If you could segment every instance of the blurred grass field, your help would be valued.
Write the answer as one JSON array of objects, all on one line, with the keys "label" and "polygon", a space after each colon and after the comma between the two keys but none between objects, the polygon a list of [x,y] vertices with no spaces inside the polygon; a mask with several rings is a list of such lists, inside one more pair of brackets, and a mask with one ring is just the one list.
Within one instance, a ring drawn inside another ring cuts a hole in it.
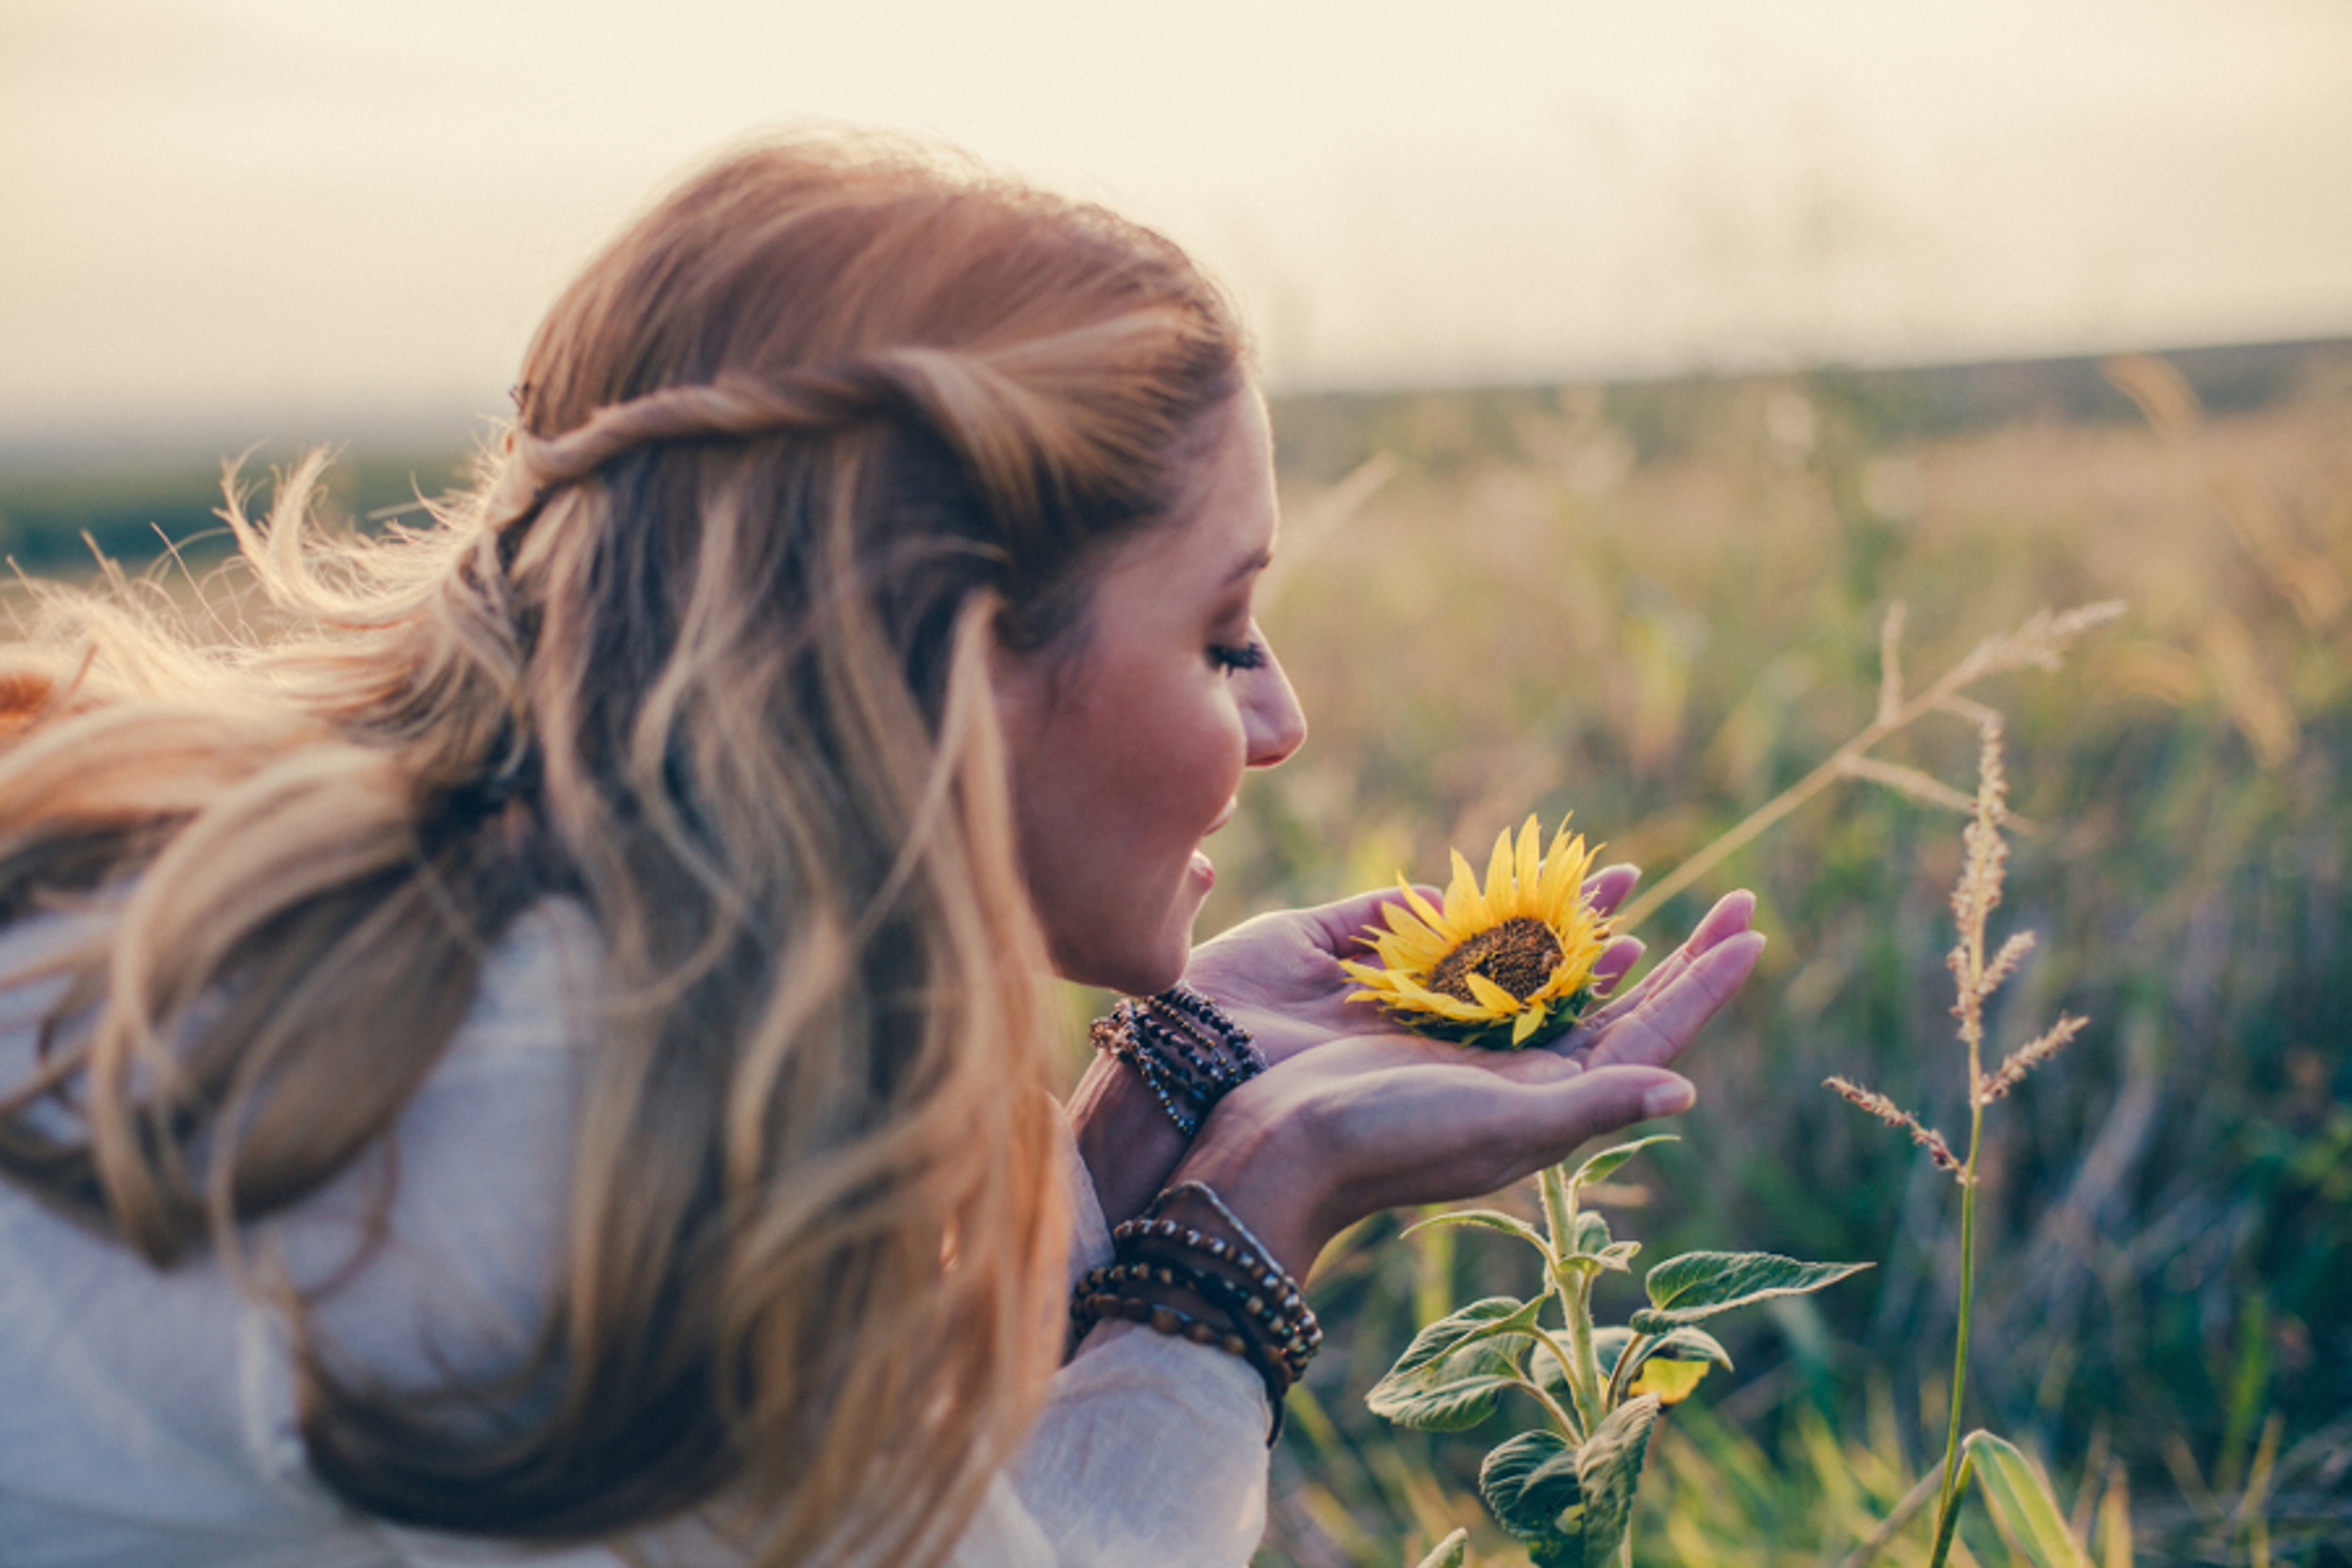
[{"label": "blurred grass field", "polygon": [[[1970,1415],[2039,1454],[2103,1563],[2352,1563],[2352,344],[1962,371],[1797,375],[1633,385],[1287,398],[1275,409],[1287,521],[1263,615],[1315,726],[1301,755],[1252,784],[1216,851],[1222,877],[1204,931],[1255,910],[1442,870],[1449,844],[1476,852],[1531,810],[1575,824],[1659,876],[1812,766],[1872,716],[1887,605],[1906,605],[1906,668],[1916,685],[2037,609],[2121,597],[2131,608],[2054,673],[2000,677],[1979,694],[2006,712],[2013,806],[2026,817],[1997,931],[2037,930],[2042,945],[1990,1021],[1995,1057],[2062,1008],[2092,1016],[2091,1029],[1991,1119]],[[1880,1267],[1727,1333],[1738,1366],[1670,1414],[1643,1495],[1636,1561],[1654,1564],[1833,1564],[1938,1453],[1955,1291],[1952,1190],[1910,1147],[1819,1088],[1832,1072],[1863,1079],[1955,1131],[1963,1093],[1944,967],[1959,816],[1859,781],[1812,802],[1654,917],[1642,933],[1663,953],[1717,892],[1751,886],[1771,943],[1757,978],[1687,1061],[1703,1100],[1617,1201],[1653,1259],[1691,1247],[1742,1247]],[[1530,1264],[1498,1240],[1437,1231],[1398,1241],[1394,1219],[1372,1222],[1328,1256],[1313,1293],[1331,1332],[1278,1456],[1267,1565],[1400,1564],[1467,1524],[1476,1563],[1523,1563],[1476,1500],[1475,1464],[1499,1427],[1450,1438],[1389,1429],[1360,1401],[1421,1322],[1475,1296],[1531,1288]],[[74,472],[0,468],[0,542],[29,571],[87,561],[79,531],[127,560],[214,528],[204,468]],[[452,481],[453,452],[345,465],[342,505],[378,515]],[[1974,733],[1931,718],[1885,753],[1968,789]],[[1974,1562],[2009,1560],[1976,1518],[1962,1537]],[[1925,1562],[1922,1529],[1881,1561]]]},{"label": "blurred grass field", "polygon": [[[2036,929],[2043,943],[1992,1021],[1995,1055],[2063,1008],[2092,1015],[2089,1033],[1993,1118],[1970,1416],[2037,1449],[2087,1526],[2112,1489],[2126,1489],[2140,1563],[2352,1561],[2352,350],[1953,372],[1296,402],[1281,409],[1290,533],[1268,623],[1317,726],[1307,751],[1245,796],[1215,915],[1442,869],[1449,844],[1477,851],[1528,810],[1563,814],[1660,875],[1813,765],[1872,717],[1885,609],[1907,605],[1906,669],[1915,687],[2037,609],[2121,597],[2132,607],[2055,673],[2001,677],[1980,693],[2006,711],[2015,807],[2028,817],[1998,930]],[[1637,1558],[1651,1563],[1833,1563],[1937,1453],[1955,1294],[1952,1189],[1907,1143],[1832,1100],[1820,1080],[1846,1072],[1964,1131],[1945,953],[1958,816],[1858,782],[1805,807],[1653,920],[1643,935],[1662,952],[1720,890],[1753,886],[1772,945],[1754,983],[1689,1060],[1703,1098],[1629,1202],[1653,1259],[1689,1247],[1747,1247],[1882,1267],[1747,1327],[1738,1370],[1676,1409],[1646,1494]],[[1519,1562],[1475,1500],[1475,1462],[1501,1427],[1447,1440],[1389,1430],[1362,1411],[1361,1391],[1442,1306],[1534,1284],[1504,1244],[1394,1236],[1386,1223],[1327,1261],[1317,1299],[1338,1327],[1311,1389],[1321,1415],[1281,1457],[1271,1563],[1391,1563],[1461,1523],[1484,1531],[1473,1561]],[[1973,733],[1930,719],[1886,754],[1970,788]],[[1335,524],[1316,514],[1350,475],[1386,481]]]}]

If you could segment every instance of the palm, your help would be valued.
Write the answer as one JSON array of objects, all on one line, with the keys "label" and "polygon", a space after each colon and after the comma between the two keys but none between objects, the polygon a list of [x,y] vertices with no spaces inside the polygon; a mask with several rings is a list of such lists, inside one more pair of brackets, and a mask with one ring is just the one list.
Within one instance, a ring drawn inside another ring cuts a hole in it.
[{"label": "palm", "polygon": [[[1359,938],[1378,920],[1382,907],[1401,900],[1394,891],[1376,891],[1311,909],[1279,911],[1248,921],[1195,950],[1185,982],[1216,1000],[1250,1033],[1270,1065],[1344,1037],[1405,1033],[1375,1006],[1349,999],[1360,987],[1339,968],[1339,959],[1362,957],[1367,950]],[[1598,872],[1585,884],[1588,900],[1603,912],[1616,908],[1629,893],[1638,875],[1631,867],[1617,866]],[[1641,943],[1625,938],[1606,952],[1595,969],[1605,987],[1629,969],[1641,952]]]}]

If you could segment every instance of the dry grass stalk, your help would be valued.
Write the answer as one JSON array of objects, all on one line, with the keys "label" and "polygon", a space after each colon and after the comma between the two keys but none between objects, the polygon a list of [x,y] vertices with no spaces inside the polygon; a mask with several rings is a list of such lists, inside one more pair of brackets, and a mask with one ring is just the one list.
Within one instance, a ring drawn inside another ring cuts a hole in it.
[{"label": "dry grass stalk", "polygon": [[1853,1104],[1893,1126],[1906,1129],[1915,1143],[1927,1152],[1937,1167],[1954,1173],[1965,1183],[1969,1180],[1961,1163],[1941,1133],[1926,1126],[1886,1096],[1834,1075],[1824,1080],[1824,1085]]},{"label": "dry grass stalk", "polygon": [[[1965,862],[1950,898],[1958,937],[1947,960],[1955,985],[1954,1013],[1968,1056],[1969,1137],[1965,1159],[1955,1158],[1948,1142],[1887,1097],[1833,1077],[1825,1087],[1889,1124],[1904,1128],[1961,1187],[1959,1296],[1948,1426],[1941,1474],[1932,1568],[1943,1568],[1954,1540],[1960,1468],[1960,1431],[1970,1334],[1977,1234],[1976,1204],[1985,1108],[2063,1049],[2084,1026],[2085,1019],[2068,1016],[2009,1057],[1990,1075],[1983,1070],[1984,1005],[2015,972],[2035,944],[2031,933],[2014,933],[1988,956],[1987,925],[2003,897],[2009,853],[2004,829],[2009,821],[2000,715],[1958,695],[1956,688],[1940,703],[1972,719],[1979,734],[1978,785],[1963,836]],[[2038,616],[2008,637],[1983,644],[1959,667],[2006,668],[2020,663],[2054,662],[2058,651],[2079,632],[2113,614],[2107,605],[2059,616]],[[1877,1548],[1866,1543],[1855,1557],[1865,1561]]]},{"label": "dry grass stalk", "polygon": [[2057,1023],[2037,1038],[2011,1053],[1980,1086],[1980,1099],[1988,1102],[2002,1098],[2032,1071],[2057,1054],[2087,1025],[2087,1018],[2063,1014]]},{"label": "dry grass stalk", "polygon": [[2125,607],[2119,601],[2093,604],[2060,613],[2040,611],[2011,632],[1985,640],[1924,690],[1905,699],[1898,652],[1905,611],[1899,602],[1891,606],[1881,631],[1882,679],[1874,720],[1798,782],[1766,803],[1623,908],[1619,918],[1620,928],[1629,930],[1812,796],[1844,776],[1862,776],[1903,787],[1915,784],[1905,769],[1891,773],[1866,756],[1876,745],[1933,710],[1956,713],[1979,725],[1999,723],[1996,713],[1963,695],[1973,683],[1997,672],[2027,668],[2055,668],[2064,650],[2084,633],[2118,616]]}]

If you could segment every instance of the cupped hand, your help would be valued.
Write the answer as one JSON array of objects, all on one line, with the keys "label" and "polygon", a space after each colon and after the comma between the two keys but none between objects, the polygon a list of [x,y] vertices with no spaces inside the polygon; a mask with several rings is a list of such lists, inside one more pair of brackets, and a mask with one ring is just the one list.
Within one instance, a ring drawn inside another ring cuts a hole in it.
[{"label": "cupped hand", "polygon": [[[1340,959],[1362,960],[1370,954],[1363,934],[1381,921],[1383,908],[1404,901],[1397,889],[1370,891],[1325,905],[1265,914],[1244,922],[1194,950],[1184,982],[1213,998],[1248,1031],[1271,1065],[1306,1050],[1351,1035],[1403,1033],[1377,1005],[1348,1000],[1360,986],[1339,968]],[[1587,901],[1604,913],[1621,906],[1640,876],[1632,866],[1614,865],[1598,871],[1583,884]],[[1643,944],[1629,937],[1610,944],[1595,965],[1596,980],[1604,992],[1638,960]],[[1436,889],[1416,889],[1434,902],[1443,897]]]},{"label": "cupped hand", "polygon": [[1746,928],[1753,901],[1736,894],[1717,906],[1686,944],[1642,983],[1550,1047],[1511,1053],[1461,1047],[1393,1032],[1345,1035],[1296,1054],[1225,1098],[1176,1173],[1210,1183],[1247,1219],[1295,1273],[1302,1271],[1338,1230],[1383,1208],[1457,1200],[1496,1190],[1561,1159],[1581,1143],[1644,1119],[1685,1110],[1695,1097],[1689,1083],[1666,1067],[1751,972],[1765,940]]}]

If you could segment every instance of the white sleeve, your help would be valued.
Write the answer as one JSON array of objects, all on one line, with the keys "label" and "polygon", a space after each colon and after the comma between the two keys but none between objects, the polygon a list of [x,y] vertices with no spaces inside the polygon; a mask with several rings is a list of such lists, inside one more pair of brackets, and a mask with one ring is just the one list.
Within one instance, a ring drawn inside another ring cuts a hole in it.
[{"label": "white sleeve", "polygon": [[[953,1568],[1238,1568],[1251,1561],[1263,1531],[1266,1500],[1268,1404],[1263,1382],[1247,1362],[1127,1322],[1097,1326],[1051,1384],[1045,1408],[1010,1471],[993,1481],[980,1515],[950,1560]],[[1074,1142],[1064,1152],[1074,1224],[1072,1277],[1109,1258],[1111,1238]]]}]

